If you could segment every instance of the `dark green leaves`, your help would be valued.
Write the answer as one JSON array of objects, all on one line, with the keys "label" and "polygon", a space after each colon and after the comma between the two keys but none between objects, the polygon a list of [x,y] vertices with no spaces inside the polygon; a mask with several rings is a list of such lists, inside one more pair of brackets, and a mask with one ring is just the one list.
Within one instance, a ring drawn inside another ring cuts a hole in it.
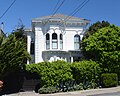
[{"label": "dark green leaves", "polygon": [[16,39],[15,35],[10,35],[7,39],[3,40],[0,47],[0,75],[3,76],[9,74],[10,72],[14,72],[18,70],[19,70],[19,68],[24,66],[25,63],[24,62],[25,59],[29,59],[31,58],[27,51],[26,51],[24,42],[22,40],[20,41]]}]

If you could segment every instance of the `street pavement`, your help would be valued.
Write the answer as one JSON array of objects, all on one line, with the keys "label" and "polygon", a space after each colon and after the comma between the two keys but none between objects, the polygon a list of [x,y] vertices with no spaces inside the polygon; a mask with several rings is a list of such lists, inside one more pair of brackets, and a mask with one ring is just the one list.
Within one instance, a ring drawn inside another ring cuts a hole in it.
[{"label": "street pavement", "polygon": [[64,92],[60,93],[48,94],[41,94],[30,91],[26,92],[21,92],[13,94],[3,95],[4,96],[120,96],[120,86],[117,87],[107,88],[96,89],[84,90],[83,90],[71,92]]}]

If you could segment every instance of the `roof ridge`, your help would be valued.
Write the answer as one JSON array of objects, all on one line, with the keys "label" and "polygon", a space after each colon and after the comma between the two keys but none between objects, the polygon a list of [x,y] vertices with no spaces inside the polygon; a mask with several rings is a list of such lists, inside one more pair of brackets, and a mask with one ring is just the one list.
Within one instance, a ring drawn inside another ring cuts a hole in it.
[{"label": "roof ridge", "polygon": [[82,22],[80,21],[84,22],[83,21],[89,22],[89,20],[82,18],[77,17],[64,14],[58,13],[57,13],[53,15],[44,16],[37,18],[32,19],[32,21],[42,21],[52,19],[61,19],[69,21],[73,22],[71,21],[75,22],[77,21],[78,22]]}]

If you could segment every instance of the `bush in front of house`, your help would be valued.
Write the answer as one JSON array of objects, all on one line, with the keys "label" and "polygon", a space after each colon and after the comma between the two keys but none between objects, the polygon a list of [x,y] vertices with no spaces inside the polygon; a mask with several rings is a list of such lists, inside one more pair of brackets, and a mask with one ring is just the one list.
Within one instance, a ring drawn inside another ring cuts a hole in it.
[{"label": "bush in front of house", "polygon": [[47,87],[43,87],[38,90],[38,93],[43,94],[49,94],[59,92],[63,92],[72,91],[83,90],[83,85],[81,82],[78,86],[77,84],[70,85],[69,86],[70,82],[66,82],[63,84],[60,83],[58,86],[54,87],[53,86]]},{"label": "bush in front of house", "polygon": [[[48,90],[50,86],[58,86],[56,87],[60,90],[58,91],[70,91],[86,89],[91,88],[96,88],[94,87],[98,85],[95,83],[99,82],[99,75],[101,71],[99,64],[91,60],[89,61],[83,60],[85,61],[78,62],[70,63],[63,61],[46,62],[42,62],[37,64],[32,64],[26,65],[26,68],[27,72],[33,73],[37,73],[39,75],[40,83],[40,91],[39,93],[43,93],[45,92],[41,92],[41,90],[46,90],[46,94],[47,92],[47,88]],[[44,89],[41,89],[42,88]]]},{"label": "bush in front of house", "polygon": [[102,87],[116,87],[118,84],[118,77],[116,73],[103,73],[101,76],[101,81]]},{"label": "bush in front of house", "polygon": [[43,62],[36,64],[32,64],[26,65],[26,68],[27,72],[33,73],[37,73],[39,75],[41,84],[42,87],[46,87],[46,88],[50,86],[55,86],[61,82],[65,82],[68,81],[73,80],[73,76],[71,72],[72,71],[70,67],[70,64],[68,62],[62,61],[55,61],[53,62]]},{"label": "bush in front of house", "polygon": [[59,88],[58,90],[56,87],[51,86],[49,87],[45,87],[47,88],[43,87],[38,90],[39,95],[40,94],[47,94],[59,92]]},{"label": "bush in front of house", "polygon": [[96,83],[100,82],[99,81],[100,75],[99,77],[101,70],[101,69],[99,65],[99,64],[94,61],[90,60],[91,61],[84,60],[80,62],[75,62],[71,64],[71,66],[73,77],[75,80],[77,84],[83,83],[84,90],[85,89],[88,87],[92,87],[92,88],[96,87]]}]

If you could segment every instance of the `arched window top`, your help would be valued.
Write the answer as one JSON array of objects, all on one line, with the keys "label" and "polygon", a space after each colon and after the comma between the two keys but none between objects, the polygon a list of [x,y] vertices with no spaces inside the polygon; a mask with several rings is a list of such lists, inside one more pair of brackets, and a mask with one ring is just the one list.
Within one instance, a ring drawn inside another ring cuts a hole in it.
[{"label": "arched window top", "polygon": [[74,37],[80,37],[77,33]]},{"label": "arched window top", "polygon": [[50,36],[48,32],[46,35],[46,40],[50,40]]},{"label": "arched window top", "polygon": [[60,34],[60,40],[63,40],[63,36],[64,35]]},{"label": "arched window top", "polygon": [[52,34],[52,39],[57,39],[57,34],[55,33]]},{"label": "arched window top", "polygon": [[75,50],[79,50],[80,48],[80,36],[78,34],[74,36],[74,48]]},{"label": "arched window top", "polygon": [[74,37],[74,41],[77,42],[81,41],[80,40],[80,37],[77,33]]}]

